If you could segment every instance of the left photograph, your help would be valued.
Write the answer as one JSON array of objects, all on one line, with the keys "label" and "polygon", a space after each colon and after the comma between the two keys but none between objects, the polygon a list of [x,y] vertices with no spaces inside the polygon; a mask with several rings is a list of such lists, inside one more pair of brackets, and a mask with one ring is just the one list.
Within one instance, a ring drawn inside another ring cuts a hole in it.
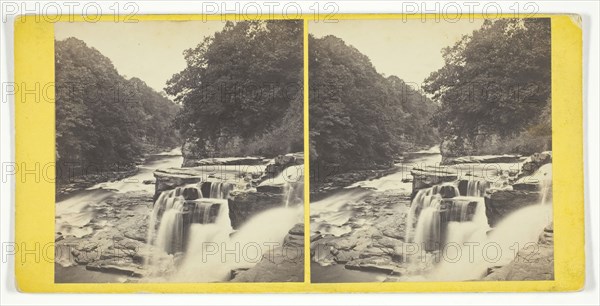
[{"label": "left photograph", "polygon": [[142,21],[134,23],[112,22],[60,22],[55,24],[55,139],[56,159],[55,234],[55,283],[119,283],[304,282],[303,37],[303,20],[225,21]]}]

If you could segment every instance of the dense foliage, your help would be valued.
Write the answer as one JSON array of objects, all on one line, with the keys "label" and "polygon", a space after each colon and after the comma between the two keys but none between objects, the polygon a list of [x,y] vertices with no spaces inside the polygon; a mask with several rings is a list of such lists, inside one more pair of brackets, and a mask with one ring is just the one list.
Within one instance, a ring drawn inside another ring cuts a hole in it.
[{"label": "dense foliage", "polygon": [[174,129],[170,127],[179,107],[164,96],[147,86],[142,80],[135,78],[127,79],[120,75],[109,59],[93,48],[88,47],[84,42],[75,38],[69,38],[62,41],[55,41],[56,81],[56,158],[59,166],[64,166],[68,163],[75,167],[84,167],[91,171],[106,170],[129,165],[145,153],[153,151],[172,148],[180,143]]},{"label": "dense foliage", "polygon": [[440,112],[436,114],[434,122],[445,142],[442,148],[448,155],[459,155],[485,153],[530,153],[537,151],[551,149],[551,74],[550,19],[502,19],[495,21],[486,20],[482,28],[464,37],[454,45],[442,50],[446,66],[431,74],[426,81],[425,90],[432,94],[434,99],[441,104]]},{"label": "dense foliage", "polygon": [[377,72],[368,57],[353,47],[346,45],[342,39],[332,36],[317,38],[309,36],[310,125],[311,158],[320,163],[338,166],[342,169],[358,169],[389,165],[394,158],[404,152],[433,145],[437,140],[435,130],[429,126],[430,116],[438,106],[396,76],[385,77]]},{"label": "dense foliage", "polygon": [[184,106],[176,119],[177,126],[185,140],[184,153],[189,157],[202,158],[212,156],[250,155],[257,154],[268,156],[295,151],[302,151],[303,59],[303,33],[302,20],[276,21],[261,21],[227,22],[222,31],[206,38],[195,47],[184,52],[187,67],[169,80],[165,91]]}]

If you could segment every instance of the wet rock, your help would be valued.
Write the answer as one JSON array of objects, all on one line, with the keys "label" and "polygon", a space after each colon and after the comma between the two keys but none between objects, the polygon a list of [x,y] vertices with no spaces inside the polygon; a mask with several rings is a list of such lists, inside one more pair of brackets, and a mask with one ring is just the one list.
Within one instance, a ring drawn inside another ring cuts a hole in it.
[{"label": "wet rock", "polygon": [[230,275],[230,279],[234,279],[235,278],[241,273],[245,271],[249,270],[249,268],[239,268],[235,269],[232,269]]},{"label": "wet rock", "polygon": [[352,261],[360,258],[360,254],[358,251],[352,250],[340,250],[335,256],[335,260],[337,263],[344,264],[350,261]]},{"label": "wet rock", "polygon": [[377,272],[387,274],[391,274],[401,267],[393,263],[389,257],[370,257],[368,258],[364,258],[351,261],[345,264],[345,269],[373,272]]},{"label": "wet rock", "polygon": [[189,158],[184,158],[184,162],[182,167],[198,167],[202,166],[223,165],[260,165],[264,163],[264,157],[257,157],[247,156],[245,157],[234,157],[212,158],[197,159]]},{"label": "wet rock", "polygon": [[154,175],[156,179],[155,192],[154,199],[156,199],[161,192],[167,190],[173,189],[180,186],[197,183],[203,180],[206,175],[201,169],[194,169],[170,168],[168,169],[160,169],[155,171]]},{"label": "wet rock", "polygon": [[521,176],[525,176],[530,175],[534,173],[543,165],[552,162],[552,151],[545,151],[547,152],[535,153],[525,160],[521,169]]},{"label": "wet rock", "polygon": [[488,189],[484,198],[485,199],[486,213],[490,227],[494,227],[499,221],[509,214],[523,207],[540,203],[541,196],[540,192],[534,191],[515,190],[505,189]]},{"label": "wet rock", "polygon": [[411,174],[413,177],[412,191],[412,196],[416,195],[418,190],[434,186],[445,182],[449,182],[454,181],[458,179],[457,173],[447,172],[444,168],[434,167],[427,167],[425,168],[414,168],[411,170]]},{"label": "wet rock", "polygon": [[297,223],[293,228],[289,230],[288,234],[284,239],[284,246],[290,246],[303,247],[304,245],[304,224],[300,223]]},{"label": "wet rock", "polygon": [[360,181],[364,181],[376,179],[396,172],[398,171],[398,167],[393,166],[375,170],[357,170],[340,173],[338,166],[331,166],[331,168],[327,167],[324,167],[316,169],[317,174],[311,176],[311,199],[317,200],[325,196],[330,192],[349,186]]},{"label": "wet rock", "polygon": [[522,157],[519,155],[513,155],[505,154],[503,155],[490,155],[472,156],[450,157],[446,157],[443,162],[444,165],[448,165],[470,163],[518,163]]},{"label": "wet rock", "polygon": [[489,274],[483,280],[492,280],[496,281],[501,280],[511,281],[534,280],[554,280],[554,253],[552,225],[550,225],[544,229],[536,248],[529,247],[519,250],[515,259],[505,266],[488,269]]},{"label": "wet rock", "polygon": [[185,187],[187,188],[183,188],[182,193],[184,200],[194,200],[198,199],[202,197],[201,192],[198,188],[192,187]]},{"label": "wet rock", "polygon": [[304,247],[295,247],[285,246],[276,249],[272,252],[268,252],[264,254],[262,260],[255,266],[245,271],[239,271],[230,282],[304,282]]},{"label": "wet rock", "polygon": [[332,247],[326,244],[319,243],[311,244],[311,260],[323,266],[327,266],[336,263],[336,255],[333,253],[340,253]]},{"label": "wet rock", "polygon": [[296,153],[291,153],[283,155],[280,155],[276,157],[268,163],[265,169],[265,172],[261,180],[262,181],[274,178],[278,175],[285,169],[292,166],[299,165],[304,165],[304,156],[303,152],[298,152]]},{"label": "wet rock", "polygon": [[375,223],[374,226],[381,230],[382,235],[399,240],[404,240],[405,232],[405,222],[406,214],[399,212],[395,212],[386,218],[382,218]]},{"label": "wet rock", "polygon": [[264,192],[250,191],[235,191],[230,194],[230,198],[228,199],[229,211],[229,215],[233,229],[237,229],[246,221],[251,217],[260,212],[277,207],[282,207],[283,203],[283,196],[280,194],[276,194]]},{"label": "wet rock", "polygon": [[540,235],[538,243],[542,244],[551,245],[552,245],[554,241],[553,236],[554,236],[553,231],[553,223],[552,223],[546,227],[545,228]]},{"label": "wet rock", "polygon": [[304,229],[305,227],[303,223],[299,223],[295,225],[294,226],[292,229],[290,229],[288,233],[292,235],[299,235],[304,236]]},{"label": "wet rock", "polygon": [[[513,190],[539,191],[543,191],[544,187],[548,187],[552,180],[551,165],[543,168],[539,168],[533,173],[529,175],[519,177],[512,185]],[[551,187],[549,191],[551,192]],[[545,186],[546,183],[548,186]]]},{"label": "wet rock", "polygon": [[453,198],[461,195],[459,194],[457,194],[457,189],[453,187],[455,186],[445,185],[440,186],[438,193],[443,198]]},{"label": "wet rock", "polygon": [[135,263],[127,260],[121,260],[109,259],[107,260],[102,260],[86,265],[86,269],[92,271],[96,271],[115,274],[120,274],[131,277],[142,277],[146,272],[141,265]]}]

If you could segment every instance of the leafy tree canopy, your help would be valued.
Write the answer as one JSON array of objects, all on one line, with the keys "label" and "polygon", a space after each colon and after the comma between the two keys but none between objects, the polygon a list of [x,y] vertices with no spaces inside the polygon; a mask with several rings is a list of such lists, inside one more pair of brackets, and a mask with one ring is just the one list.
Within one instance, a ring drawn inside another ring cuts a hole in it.
[{"label": "leafy tree canopy", "polygon": [[433,102],[396,76],[385,77],[377,72],[369,58],[354,47],[346,45],[342,39],[332,36],[317,38],[309,36],[310,124],[311,157],[323,163],[339,165],[343,169],[369,168],[380,165],[389,165],[393,158],[406,151],[433,145],[437,139],[435,130],[429,126],[430,115],[438,108]]},{"label": "leafy tree canopy", "polygon": [[195,47],[184,52],[187,67],[169,80],[165,92],[173,96],[183,107],[175,123],[191,148],[191,153],[184,149],[184,154],[195,155],[202,158],[211,155],[263,154],[270,156],[296,150],[302,150],[302,131],[303,31],[302,21],[297,20],[281,21],[261,21],[227,22],[224,28],[213,36],[207,37]]},{"label": "leafy tree canopy", "polygon": [[179,107],[164,96],[153,90],[138,78],[126,79],[119,74],[109,59],[93,48],[88,47],[84,42],[75,38],[70,38],[55,42],[56,82],[56,154],[58,164],[72,163],[79,166],[103,169],[109,166],[130,164],[147,152],[172,148],[180,142],[171,123]]},{"label": "leafy tree canopy", "polygon": [[[538,138],[542,136],[547,138],[542,147],[549,150],[547,143],[550,139],[551,75],[550,19],[502,19],[494,21],[486,20],[481,29],[463,37],[458,43],[442,50],[445,65],[439,70],[432,73],[425,81],[425,90],[433,95],[433,99],[441,104],[440,111],[436,114],[433,122],[442,136],[455,142],[470,143],[472,148],[463,153],[482,152],[489,139],[496,136],[506,141],[503,149],[500,142],[496,154],[507,150],[528,151],[522,147],[507,147],[511,142],[506,140]],[[537,151],[542,148],[529,148]]]}]

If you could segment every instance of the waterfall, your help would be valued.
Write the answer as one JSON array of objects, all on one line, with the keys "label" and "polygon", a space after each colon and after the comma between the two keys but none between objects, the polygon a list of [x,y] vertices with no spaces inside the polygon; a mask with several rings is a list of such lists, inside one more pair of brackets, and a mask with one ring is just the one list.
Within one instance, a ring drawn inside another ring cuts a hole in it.
[{"label": "waterfall", "polygon": [[209,198],[221,199],[225,199],[228,198],[229,194],[233,188],[234,186],[232,183],[219,181],[213,181],[211,182],[206,182],[210,184],[210,187]]},{"label": "waterfall", "polygon": [[552,195],[552,165],[553,164],[549,163],[542,166],[538,169],[534,175],[538,177],[540,181],[541,189],[541,199],[540,204],[545,205],[551,204],[551,201],[547,201]]},{"label": "waterfall", "polygon": [[182,212],[177,209],[168,209],[163,215],[156,239],[156,245],[159,249],[164,251],[169,254],[172,254],[183,249],[184,237],[183,217]]},{"label": "waterfall", "polygon": [[304,165],[294,165],[286,168],[280,173],[272,179],[265,180],[259,184],[259,187],[273,187],[281,190],[283,197],[282,206],[286,207],[303,203],[304,185]]},{"label": "waterfall", "polygon": [[[202,183],[183,186],[161,192],[154,204],[154,206],[149,216],[149,222],[147,234],[147,242],[156,246],[159,252],[163,251],[170,255],[185,250],[189,233],[189,228],[191,224],[202,224],[215,223],[223,213],[222,211],[228,209],[227,201],[222,200],[228,197],[229,193],[233,187],[232,183],[211,182],[211,195],[216,198],[203,198],[201,187]],[[229,223],[228,210],[224,215]]]},{"label": "waterfall", "polygon": [[[219,221],[213,224],[193,224],[190,229],[189,250],[185,255],[180,267],[170,280],[181,282],[204,282],[227,281],[231,274],[231,270],[238,268],[248,268],[257,264],[267,252],[272,252],[274,247],[281,246],[288,231],[293,225],[302,221],[303,208],[300,206],[287,208],[283,207],[266,210],[257,214],[245,223],[241,228],[234,232],[229,228],[224,227]],[[292,258],[301,254],[293,254],[293,248],[286,256]],[[227,212],[223,211],[219,215],[227,216]],[[228,217],[222,221],[230,222]]]},{"label": "waterfall", "polygon": [[[413,241],[411,236],[414,227],[416,231],[414,223],[416,218],[421,218],[420,215],[425,208],[429,208],[433,206],[434,210],[439,209],[439,205],[442,198],[452,198],[461,195],[455,183],[445,183],[441,185],[436,185],[432,187],[419,190],[412,202],[407,217],[407,223],[405,233],[405,241]],[[431,227],[423,225],[418,228],[423,230]],[[420,235],[425,235],[424,233],[420,233]],[[427,214],[431,214],[430,210]],[[435,216],[431,215],[432,219]],[[417,226],[419,222],[417,219]]]},{"label": "waterfall", "polygon": [[[251,267],[263,258],[263,253],[281,245],[290,228],[302,221],[303,205],[295,205],[303,202],[303,174],[301,170],[295,180],[290,177],[292,169],[285,169],[287,176],[281,176],[282,203],[281,207],[269,209],[256,214],[236,231],[232,228],[229,213],[228,199],[231,191],[236,187],[235,183],[224,181],[206,181],[165,191],[159,195],[149,216],[148,242],[155,246],[154,253],[149,256],[156,259],[149,262],[152,275],[159,277],[167,277],[172,281],[223,281],[228,279],[232,269]],[[159,260],[167,267],[161,270],[156,268]],[[295,168],[304,170],[300,165]]]},{"label": "waterfall", "polygon": [[416,227],[415,232],[414,242],[423,247],[427,251],[432,251],[438,249],[441,242],[442,235],[440,213],[438,207],[427,207],[421,211]]},{"label": "waterfall", "polygon": [[469,179],[467,185],[466,196],[475,197],[482,197],[485,195],[485,191],[489,188],[489,184],[487,181],[483,181],[479,180]]},{"label": "waterfall", "polygon": [[284,184],[284,207],[288,207],[295,204],[302,204],[303,200],[304,190],[304,184],[303,180],[299,182],[292,182],[286,181]]},{"label": "waterfall", "polygon": [[[426,279],[441,281],[476,280],[484,277],[490,266],[502,266],[511,262],[519,249],[535,244],[541,232],[552,220],[552,169],[550,163],[539,168],[532,177],[537,178],[540,188],[539,205],[526,206],[513,212],[500,221],[493,229],[488,226],[484,198],[485,192],[489,185],[487,181],[469,180],[466,184],[466,196],[444,197],[442,190],[444,184],[421,190],[417,193],[411,204],[407,219],[406,232],[406,241],[410,241],[412,231],[414,230],[414,241],[420,249],[420,253],[438,251],[433,253],[437,259],[432,269],[426,275]],[[427,257],[412,256],[409,262]]]}]

